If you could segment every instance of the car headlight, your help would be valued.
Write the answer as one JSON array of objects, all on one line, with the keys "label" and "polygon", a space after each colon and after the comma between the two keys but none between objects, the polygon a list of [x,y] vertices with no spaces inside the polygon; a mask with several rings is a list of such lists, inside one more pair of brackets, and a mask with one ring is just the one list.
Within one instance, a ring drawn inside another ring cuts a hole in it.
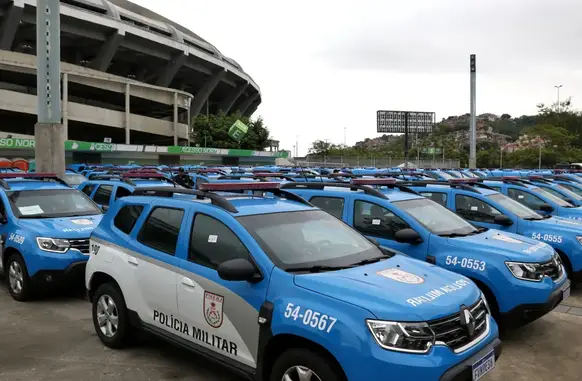
[{"label": "car headlight", "polygon": [[366,323],[377,343],[384,349],[410,353],[427,353],[434,344],[435,340],[435,334],[430,328],[427,323],[404,323],[373,320],[367,320]]},{"label": "car headlight", "polygon": [[543,278],[545,274],[542,270],[540,264],[536,263],[528,263],[510,262],[506,262],[507,266],[514,276],[519,279],[530,281],[540,282]]},{"label": "car headlight", "polygon": [[70,244],[69,240],[63,239],[58,239],[42,237],[36,237],[37,244],[40,249],[44,251],[58,253],[64,253],[70,248]]},{"label": "car headlight", "polygon": [[576,236],[577,241],[582,245],[582,236]]}]

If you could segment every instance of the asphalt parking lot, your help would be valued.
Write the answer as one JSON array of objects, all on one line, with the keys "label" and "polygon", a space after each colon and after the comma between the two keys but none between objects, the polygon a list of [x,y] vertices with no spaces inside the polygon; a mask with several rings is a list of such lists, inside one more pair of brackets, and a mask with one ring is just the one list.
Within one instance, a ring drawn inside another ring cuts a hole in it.
[{"label": "asphalt parking lot", "polygon": [[[104,347],[97,338],[92,325],[89,302],[77,297],[54,296],[44,300],[26,303],[14,302],[3,285],[0,289],[0,327],[0,381],[110,381],[183,380],[198,381],[235,381],[237,377],[187,352],[145,335],[131,348],[121,351],[115,351]],[[559,308],[562,312],[553,312],[541,319],[508,335],[504,340],[504,352],[497,365],[496,371],[483,380],[512,381],[563,381],[582,380],[582,316],[575,315],[579,311],[571,308],[582,307],[582,288],[578,288],[567,301],[567,306]]]}]

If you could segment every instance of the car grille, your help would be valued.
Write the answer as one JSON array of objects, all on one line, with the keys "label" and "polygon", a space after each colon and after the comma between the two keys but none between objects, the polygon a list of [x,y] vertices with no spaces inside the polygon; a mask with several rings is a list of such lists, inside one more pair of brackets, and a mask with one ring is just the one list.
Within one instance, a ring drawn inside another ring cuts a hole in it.
[{"label": "car grille", "polygon": [[561,264],[555,259],[550,260],[550,261],[543,263],[540,264],[541,268],[542,272],[543,270],[544,275],[549,277],[553,280],[555,280],[559,279],[562,275]]},{"label": "car grille", "polygon": [[90,247],[89,242],[90,241],[87,237],[87,239],[71,239],[69,240],[71,249],[75,249],[81,252],[82,254],[89,255],[90,252],[89,247]]},{"label": "car grille", "polygon": [[432,321],[428,323],[435,334],[436,342],[444,343],[449,347],[454,350],[461,348],[470,343],[482,334],[487,328],[487,317],[488,313],[487,308],[483,300],[480,300],[469,308],[475,320],[475,330],[473,336],[469,337],[467,328],[461,324],[460,316],[460,312],[450,316]]}]

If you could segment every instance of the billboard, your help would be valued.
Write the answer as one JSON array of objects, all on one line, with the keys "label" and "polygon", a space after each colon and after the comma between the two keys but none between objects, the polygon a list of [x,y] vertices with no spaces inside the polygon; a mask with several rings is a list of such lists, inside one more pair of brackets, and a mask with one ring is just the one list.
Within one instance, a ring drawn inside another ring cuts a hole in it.
[{"label": "billboard", "polygon": [[377,133],[406,133],[405,124],[408,121],[408,133],[431,133],[435,122],[435,112],[402,111],[380,110],[377,113]]}]

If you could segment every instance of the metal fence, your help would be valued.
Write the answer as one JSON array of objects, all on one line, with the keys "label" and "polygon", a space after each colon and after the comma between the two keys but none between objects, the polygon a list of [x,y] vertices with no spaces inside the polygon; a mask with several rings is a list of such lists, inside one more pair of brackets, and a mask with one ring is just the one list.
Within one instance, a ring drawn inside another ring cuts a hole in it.
[{"label": "metal fence", "polygon": [[[361,167],[395,167],[404,164],[404,158],[393,157],[357,156],[310,156],[303,158],[298,158],[294,160],[295,164],[308,167]],[[409,167],[424,168],[430,167],[447,168],[460,168],[460,161],[457,159],[445,159],[441,158],[429,159],[418,159],[409,157]]]}]

